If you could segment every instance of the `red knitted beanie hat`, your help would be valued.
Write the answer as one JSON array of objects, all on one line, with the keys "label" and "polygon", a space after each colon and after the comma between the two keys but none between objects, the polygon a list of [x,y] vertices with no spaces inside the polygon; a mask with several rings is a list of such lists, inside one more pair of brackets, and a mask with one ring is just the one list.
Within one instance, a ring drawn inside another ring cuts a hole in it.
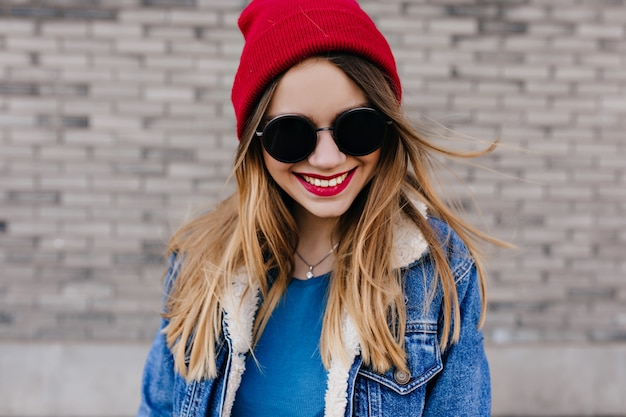
[{"label": "red knitted beanie hat", "polygon": [[328,52],[343,52],[361,56],[378,65],[388,76],[399,102],[401,98],[401,86],[394,58],[388,43],[369,16],[362,10],[355,0],[253,0],[243,11],[238,22],[245,39],[245,44],[241,55],[239,67],[235,76],[231,96],[237,121],[237,136],[241,139],[245,124],[266,86],[276,77],[306,58]]}]

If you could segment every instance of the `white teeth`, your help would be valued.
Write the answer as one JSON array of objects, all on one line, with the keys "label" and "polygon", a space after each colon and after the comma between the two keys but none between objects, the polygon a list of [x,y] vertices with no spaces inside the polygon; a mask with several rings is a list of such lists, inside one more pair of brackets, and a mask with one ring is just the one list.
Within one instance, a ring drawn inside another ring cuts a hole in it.
[{"label": "white teeth", "polygon": [[301,177],[307,182],[318,187],[326,188],[327,187],[332,187],[341,184],[346,179],[348,174],[346,173],[334,178],[327,180],[322,180],[318,178],[315,178],[304,175]]}]

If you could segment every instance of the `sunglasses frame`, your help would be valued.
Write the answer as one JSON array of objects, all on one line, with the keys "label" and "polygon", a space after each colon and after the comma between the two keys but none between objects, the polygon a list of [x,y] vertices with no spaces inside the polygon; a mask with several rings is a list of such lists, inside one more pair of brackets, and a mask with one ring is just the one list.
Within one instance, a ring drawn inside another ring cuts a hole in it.
[{"label": "sunglasses frame", "polygon": [[[388,128],[393,122],[387,118],[383,113],[371,107],[362,106],[349,109],[339,114],[334,120],[331,126],[318,128],[310,119],[300,114],[296,114],[288,113],[279,115],[269,120],[264,126],[262,130],[255,131],[256,136],[261,138],[263,147],[272,157],[280,162],[287,163],[296,163],[306,159],[313,153],[317,144],[317,136],[320,131],[330,131],[334,142],[342,153],[352,156],[364,156],[372,153],[381,147],[387,135]],[[379,117],[385,124],[385,129],[378,144],[372,149],[365,152],[353,152],[346,149],[342,144],[340,139],[338,139],[335,133],[341,122],[346,117],[356,112],[362,112],[364,111],[370,113],[374,116]],[[294,119],[304,122],[311,128],[311,132],[315,135],[315,139],[310,141],[311,142],[305,152],[303,152],[303,156],[292,160],[284,158],[274,154],[268,147],[264,139],[267,130],[277,123],[286,119]]]}]

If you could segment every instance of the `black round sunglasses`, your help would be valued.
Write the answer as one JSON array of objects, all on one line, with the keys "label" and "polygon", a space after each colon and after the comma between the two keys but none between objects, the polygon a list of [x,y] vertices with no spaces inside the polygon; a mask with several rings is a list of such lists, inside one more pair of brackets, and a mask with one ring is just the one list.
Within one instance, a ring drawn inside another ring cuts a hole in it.
[{"label": "black round sunglasses", "polygon": [[333,139],[341,152],[353,156],[362,156],[367,155],[380,148],[386,136],[388,127],[392,122],[377,110],[367,107],[359,107],[347,110],[338,115],[331,126],[317,128],[313,122],[304,116],[296,114],[283,114],[269,120],[263,129],[256,131],[256,135],[261,138],[264,147],[268,154],[278,161],[286,163],[295,163],[304,160],[314,151],[317,144],[317,134],[321,131],[331,131]]}]

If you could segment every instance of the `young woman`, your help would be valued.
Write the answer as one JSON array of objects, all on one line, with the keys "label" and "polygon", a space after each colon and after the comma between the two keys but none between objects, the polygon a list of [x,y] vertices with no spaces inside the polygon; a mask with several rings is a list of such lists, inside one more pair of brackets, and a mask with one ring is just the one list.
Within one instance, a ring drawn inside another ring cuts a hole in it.
[{"label": "young woman", "polygon": [[145,367],[140,416],[488,416],[490,412],[490,381],[480,328],[485,311],[484,276],[476,246],[482,241],[497,242],[461,221],[436,194],[430,171],[434,154],[454,155],[427,142],[405,118],[401,109],[401,88],[391,49],[375,25],[353,0],[253,0],[238,20],[246,41],[232,91],[240,143],[234,169],[239,189],[214,210],[183,226],[172,238],[169,247],[171,258],[161,331],[156,336]]}]

